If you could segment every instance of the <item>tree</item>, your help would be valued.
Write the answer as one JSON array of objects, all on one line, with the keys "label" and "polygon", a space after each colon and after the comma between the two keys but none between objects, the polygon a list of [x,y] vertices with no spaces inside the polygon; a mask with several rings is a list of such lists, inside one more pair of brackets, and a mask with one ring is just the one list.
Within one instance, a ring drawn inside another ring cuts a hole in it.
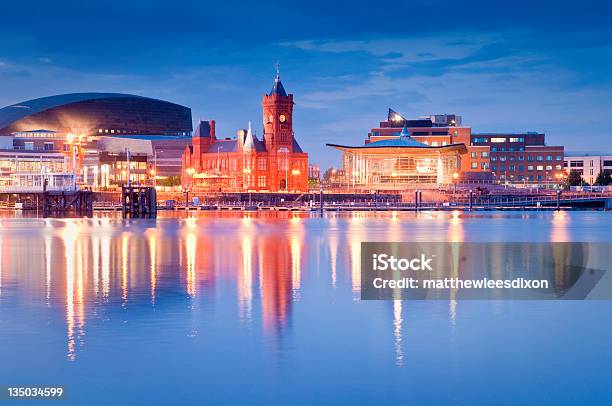
[{"label": "tree", "polygon": [[323,180],[326,182],[330,182],[330,181],[333,176],[335,172],[335,169],[333,168],[329,168],[324,172],[323,176]]},{"label": "tree", "polygon": [[567,181],[568,186],[579,186],[584,184],[585,182],[582,176],[579,172],[575,170],[571,170],[568,176]]},{"label": "tree", "polygon": [[181,184],[181,177],[180,175],[178,176],[169,176],[158,180],[158,185],[169,187],[180,186]]},{"label": "tree", "polygon": [[610,173],[605,171],[601,171],[598,175],[594,183],[594,185],[601,186],[607,186],[611,184],[612,183],[612,179]]}]

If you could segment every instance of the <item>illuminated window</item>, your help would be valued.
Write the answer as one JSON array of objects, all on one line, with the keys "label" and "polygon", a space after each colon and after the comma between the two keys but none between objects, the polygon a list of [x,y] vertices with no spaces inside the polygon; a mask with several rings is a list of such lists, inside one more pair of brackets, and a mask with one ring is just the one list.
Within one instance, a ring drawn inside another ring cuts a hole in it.
[{"label": "illuminated window", "polygon": [[258,170],[266,170],[266,159],[264,158],[259,158],[258,161]]},{"label": "illuminated window", "polygon": [[491,143],[502,143],[506,142],[506,138],[504,137],[492,137],[490,140]]},{"label": "illuminated window", "polygon": [[258,187],[261,188],[265,188],[266,186],[266,177],[264,176],[259,176],[258,179]]}]

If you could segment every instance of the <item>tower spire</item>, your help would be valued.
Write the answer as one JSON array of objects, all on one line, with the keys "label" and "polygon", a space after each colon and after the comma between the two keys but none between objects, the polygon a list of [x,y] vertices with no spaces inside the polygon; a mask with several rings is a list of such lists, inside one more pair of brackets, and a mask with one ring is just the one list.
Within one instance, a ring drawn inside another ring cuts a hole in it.
[{"label": "tower spire", "polygon": [[272,96],[274,94],[287,97],[287,94],[285,90],[281,81],[280,74],[280,63],[276,62],[276,74],[273,87],[268,96]]}]

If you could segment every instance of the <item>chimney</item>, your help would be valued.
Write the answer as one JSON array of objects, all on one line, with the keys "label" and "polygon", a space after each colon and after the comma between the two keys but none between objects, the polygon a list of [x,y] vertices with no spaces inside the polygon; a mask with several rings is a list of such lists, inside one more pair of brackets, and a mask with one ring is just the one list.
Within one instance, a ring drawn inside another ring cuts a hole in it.
[{"label": "chimney", "polygon": [[215,120],[210,120],[210,135],[213,141],[214,140],[216,139],[216,125]]}]

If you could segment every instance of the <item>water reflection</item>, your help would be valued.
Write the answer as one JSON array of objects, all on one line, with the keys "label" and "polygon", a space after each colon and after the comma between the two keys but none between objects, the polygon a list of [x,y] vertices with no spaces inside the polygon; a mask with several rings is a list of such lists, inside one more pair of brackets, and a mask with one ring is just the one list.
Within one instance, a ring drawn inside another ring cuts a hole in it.
[{"label": "water reflection", "polygon": [[[126,221],[105,218],[56,220],[29,219],[12,225],[8,230],[0,230],[0,299],[4,300],[8,278],[20,293],[14,297],[30,294],[62,318],[62,336],[65,322],[66,353],[68,360],[76,360],[85,345],[86,328],[91,329],[101,318],[154,307],[156,311],[170,306],[170,302],[185,303],[195,321],[206,316],[201,303],[231,304],[231,310],[241,325],[261,329],[266,337],[283,340],[292,327],[293,313],[301,304],[309,289],[345,293],[355,299],[359,299],[361,278],[360,261],[361,241],[398,241],[443,239],[454,242],[464,241],[474,235],[467,230],[465,214],[459,212],[410,214],[394,212],[381,214],[350,213],[345,215],[332,213],[321,219],[310,219],[307,213],[282,212],[278,213],[219,213],[184,219],[172,218]],[[406,346],[403,342],[404,321],[410,310],[401,300],[393,300],[391,309],[385,307],[385,317],[392,321],[393,347],[387,345],[398,366],[404,365]],[[569,219],[566,214],[555,214],[545,220],[553,240],[567,240]],[[458,244],[451,244],[452,277],[461,276],[462,256]],[[492,265],[492,272],[500,272],[506,264],[499,263],[494,253],[483,253],[483,259]],[[458,303],[454,295],[449,303],[448,318],[454,324],[458,317]]]}]

